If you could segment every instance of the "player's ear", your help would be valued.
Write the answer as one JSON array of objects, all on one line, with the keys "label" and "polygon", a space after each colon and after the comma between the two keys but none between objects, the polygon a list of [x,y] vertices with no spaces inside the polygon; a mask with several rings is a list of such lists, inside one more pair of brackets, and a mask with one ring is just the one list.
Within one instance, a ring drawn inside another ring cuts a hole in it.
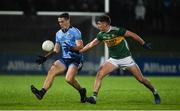
[{"label": "player's ear", "polygon": [[70,17],[69,19],[64,19],[67,21],[65,22],[70,22]]}]

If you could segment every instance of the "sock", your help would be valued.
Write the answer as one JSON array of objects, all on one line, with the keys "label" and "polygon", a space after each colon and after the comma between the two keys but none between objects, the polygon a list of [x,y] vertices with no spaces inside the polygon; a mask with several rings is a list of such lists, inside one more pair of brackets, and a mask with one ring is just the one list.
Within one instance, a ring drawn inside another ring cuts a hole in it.
[{"label": "sock", "polygon": [[96,97],[97,97],[98,93],[99,92],[93,92],[93,96]]},{"label": "sock", "polygon": [[43,96],[46,92],[46,91],[43,87],[40,91],[42,94]]},{"label": "sock", "polygon": [[156,94],[158,94],[157,90],[155,89],[153,92],[154,96]]},{"label": "sock", "polygon": [[81,93],[83,88],[79,89],[81,90],[78,90],[79,93]]}]

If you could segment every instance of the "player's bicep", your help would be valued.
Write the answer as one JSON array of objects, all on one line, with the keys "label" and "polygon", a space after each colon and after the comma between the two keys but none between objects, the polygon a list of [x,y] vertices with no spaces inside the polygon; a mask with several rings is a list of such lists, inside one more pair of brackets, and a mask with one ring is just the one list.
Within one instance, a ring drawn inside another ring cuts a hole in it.
[{"label": "player's bicep", "polygon": [[138,35],[135,33],[130,31],[126,31],[125,36],[126,37],[130,37],[136,41],[143,45],[145,43],[143,39]]},{"label": "player's bicep", "polygon": [[124,35],[126,37],[132,37],[134,35],[133,32],[132,32],[128,30],[127,30]]}]

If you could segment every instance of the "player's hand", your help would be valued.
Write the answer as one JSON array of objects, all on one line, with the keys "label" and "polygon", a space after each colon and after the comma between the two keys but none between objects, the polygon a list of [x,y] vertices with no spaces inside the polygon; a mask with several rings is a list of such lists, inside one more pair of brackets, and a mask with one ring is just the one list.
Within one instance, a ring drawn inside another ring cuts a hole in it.
[{"label": "player's hand", "polygon": [[40,65],[40,64],[44,63],[47,59],[48,58],[40,55],[39,55],[35,62]]},{"label": "player's hand", "polygon": [[152,43],[144,43],[143,46],[144,49],[151,50],[152,49],[151,44]]}]

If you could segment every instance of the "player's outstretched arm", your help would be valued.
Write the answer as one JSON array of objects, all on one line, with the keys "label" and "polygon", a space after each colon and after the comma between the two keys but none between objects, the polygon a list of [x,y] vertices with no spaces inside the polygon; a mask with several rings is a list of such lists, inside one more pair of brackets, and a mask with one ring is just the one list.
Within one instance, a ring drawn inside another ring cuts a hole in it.
[{"label": "player's outstretched arm", "polygon": [[100,43],[100,42],[96,37],[94,40],[89,43],[83,48],[80,50],[78,51],[81,53],[85,52],[92,48]]},{"label": "player's outstretched arm", "polygon": [[130,37],[141,44],[142,46],[145,42],[140,36],[133,32],[127,30],[125,34],[125,37]]},{"label": "player's outstretched arm", "polygon": [[152,43],[146,43],[140,36],[133,32],[127,30],[124,36],[126,37],[130,37],[141,44],[143,47],[143,48],[148,49],[152,49],[151,44]]},{"label": "player's outstretched arm", "polygon": [[35,62],[40,65],[41,64],[42,64],[49,58],[58,53],[60,49],[60,45],[56,43],[53,51],[49,52],[44,56],[39,55],[36,60]]},{"label": "player's outstretched arm", "polygon": [[60,49],[60,45],[57,43],[56,43],[54,48],[53,51],[50,52],[45,55],[44,57],[49,58],[58,53],[59,53]]}]

